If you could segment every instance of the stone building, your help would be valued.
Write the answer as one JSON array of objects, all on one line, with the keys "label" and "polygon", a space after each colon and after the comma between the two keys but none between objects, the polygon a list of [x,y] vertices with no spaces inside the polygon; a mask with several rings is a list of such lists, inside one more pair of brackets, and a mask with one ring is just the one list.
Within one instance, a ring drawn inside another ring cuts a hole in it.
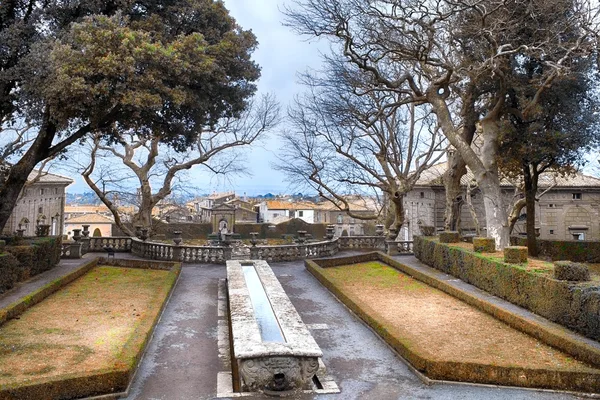
[{"label": "stone building", "polygon": [[[539,193],[547,191],[536,204],[536,227],[539,231],[541,239],[570,240],[600,240],[600,179],[579,173],[565,177],[554,173],[545,173],[539,179]],[[438,231],[444,229],[445,191],[441,178],[447,166],[443,163],[435,166],[424,172],[412,191],[406,196],[405,203],[407,223],[400,232],[400,240],[411,240],[413,235],[420,234],[419,224],[434,226]],[[485,234],[485,213],[482,194],[477,188],[471,191],[471,201],[481,227]],[[506,207],[522,195],[515,189],[515,185],[507,180],[502,180],[501,185],[504,196],[503,201]],[[475,225],[467,204],[463,202],[461,209],[461,231],[475,233]],[[525,234],[525,208],[522,213],[513,231],[513,235]],[[465,198],[467,183],[474,181],[470,172],[462,178],[462,182],[465,192],[462,197]]]},{"label": "stone building", "polygon": [[70,240],[73,234],[73,229],[83,229],[83,225],[89,225],[90,236],[101,237],[108,237],[112,236],[112,229],[114,222],[113,218],[97,213],[92,213],[88,214],[82,214],[65,220],[65,233]]},{"label": "stone building", "polygon": [[67,186],[74,182],[72,179],[58,175],[34,170],[28,178],[28,182],[22,191],[10,218],[3,231],[3,234],[11,234],[20,229],[24,230],[23,234],[26,236],[34,236],[36,232],[36,225],[50,225],[49,235],[63,235],[65,200],[65,190]]}]

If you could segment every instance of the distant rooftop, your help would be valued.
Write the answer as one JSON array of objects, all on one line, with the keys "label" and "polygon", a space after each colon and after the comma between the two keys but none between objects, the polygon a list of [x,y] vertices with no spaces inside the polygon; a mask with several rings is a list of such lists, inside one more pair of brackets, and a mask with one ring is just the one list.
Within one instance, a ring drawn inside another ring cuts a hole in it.
[{"label": "distant rooftop", "polygon": [[[543,188],[553,186],[560,188],[583,188],[588,187],[600,188],[600,179],[578,172],[574,174],[564,176],[553,171],[548,171],[540,175],[538,187]],[[443,182],[442,177],[446,170],[446,162],[435,165],[423,172],[417,182],[417,186],[443,186]],[[467,174],[461,178],[461,184],[464,185],[475,179],[473,174],[467,167]],[[501,186],[508,187],[513,187],[515,184],[507,179],[501,179]]]}]

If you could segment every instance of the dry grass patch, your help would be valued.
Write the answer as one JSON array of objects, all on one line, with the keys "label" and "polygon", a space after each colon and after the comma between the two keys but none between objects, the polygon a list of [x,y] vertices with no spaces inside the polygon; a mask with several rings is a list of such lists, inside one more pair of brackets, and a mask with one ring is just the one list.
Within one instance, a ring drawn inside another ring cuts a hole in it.
[{"label": "dry grass patch", "polygon": [[0,327],[0,389],[13,388],[25,385],[56,380],[66,377],[88,376],[114,370],[128,371],[135,365],[139,353],[145,344],[144,337],[151,330],[176,277],[171,271],[163,270],[101,266],[93,269],[83,276]]},{"label": "dry grass patch", "polygon": [[417,368],[433,378],[540,387],[550,387],[574,390],[600,390],[600,370],[546,344],[443,292],[414,279],[378,261],[319,269],[319,273],[338,291],[358,308],[359,315],[366,316],[370,324],[387,339],[391,338],[392,344]]}]

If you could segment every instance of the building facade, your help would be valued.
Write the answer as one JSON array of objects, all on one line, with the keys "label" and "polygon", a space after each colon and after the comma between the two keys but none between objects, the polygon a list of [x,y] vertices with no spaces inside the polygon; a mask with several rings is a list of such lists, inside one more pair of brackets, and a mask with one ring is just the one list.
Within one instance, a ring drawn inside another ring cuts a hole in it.
[{"label": "building facade", "polygon": [[3,231],[3,234],[12,234],[21,229],[25,236],[35,236],[37,225],[50,225],[49,234],[59,236],[63,234],[65,199],[65,190],[67,186],[74,182],[72,179],[58,175],[35,170],[30,174],[28,182],[21,192],[19,199],[14,208],[10,218]]},{"label": "building facade", "polygon": [[[600,179],[578,173],[564,177],[555,173],[546,173],[539,177],[539,194],[544,193],[536,203],[536,228],[541,239],[554,240],[600,240]],[[405,198],[406,222],[400,233],[400,240],[412,240],[412,236],[420,234],[420,225],[434,226],[437,231],[444,230],[445,192],[441,177],[445,170],[445,164],[438,164],[423,174],[413,189]],[[469,171],[462,181],[465,190],[462,195],[463,200],[461,209],[460,222],[461,231],[474,234],[476,228],[470,207],[466,201],[466,187],[470,181],[474,188],[473,177]],[[485,212],[482,193],[476,188],[471,191],[471,203],[483,234],[485,234]],[[522,196],[513,183],[503,179],[502,183],[503,203],[507,208]],[[512,235],[524,235],[526,215],[524,208],[513,231]]]}]

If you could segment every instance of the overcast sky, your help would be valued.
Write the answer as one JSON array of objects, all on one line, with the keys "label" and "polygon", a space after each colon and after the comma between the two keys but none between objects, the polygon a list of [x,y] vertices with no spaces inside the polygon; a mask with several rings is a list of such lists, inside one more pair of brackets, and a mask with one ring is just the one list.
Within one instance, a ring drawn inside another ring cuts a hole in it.
[{"label": "overcast sky", "polygon": [[[281,103],[282,115],[295,95],[303,90],[297,83],[296,73],[304,71],[309,67],[318,68],[320,64],[319,50],[329,48],[323,41],[310,41],[298,36],[282,25],[283,17],[281,10],[285,2],[280,0],[223,0],[226,6],[242,28],[252,30],[257,37],[259,44],[258,49],[254,52],[253,59],[261,66],[261,76],[258,86],[259,93],[273,93]],[[280,144],[274,131],[260,146],[254,146],[244,150],[247,159],[245,164],[251,177],[234,177],[226,181],[212,177],[201,167],[195,167],[189,174],[191,184],[203,193],[218,191],[234,190],[241,195],[245,192],[249,195],[263,194],[269,192],[274,194],[288,192],[288,186],[283,175],[271,169],[271,164],[276,160],[275,155],[279,150]],[[72,176],[77,182],[66,190],[77,193],[90,190],[80,176]],[[65,174],[64,170],[57,173]]]}]

